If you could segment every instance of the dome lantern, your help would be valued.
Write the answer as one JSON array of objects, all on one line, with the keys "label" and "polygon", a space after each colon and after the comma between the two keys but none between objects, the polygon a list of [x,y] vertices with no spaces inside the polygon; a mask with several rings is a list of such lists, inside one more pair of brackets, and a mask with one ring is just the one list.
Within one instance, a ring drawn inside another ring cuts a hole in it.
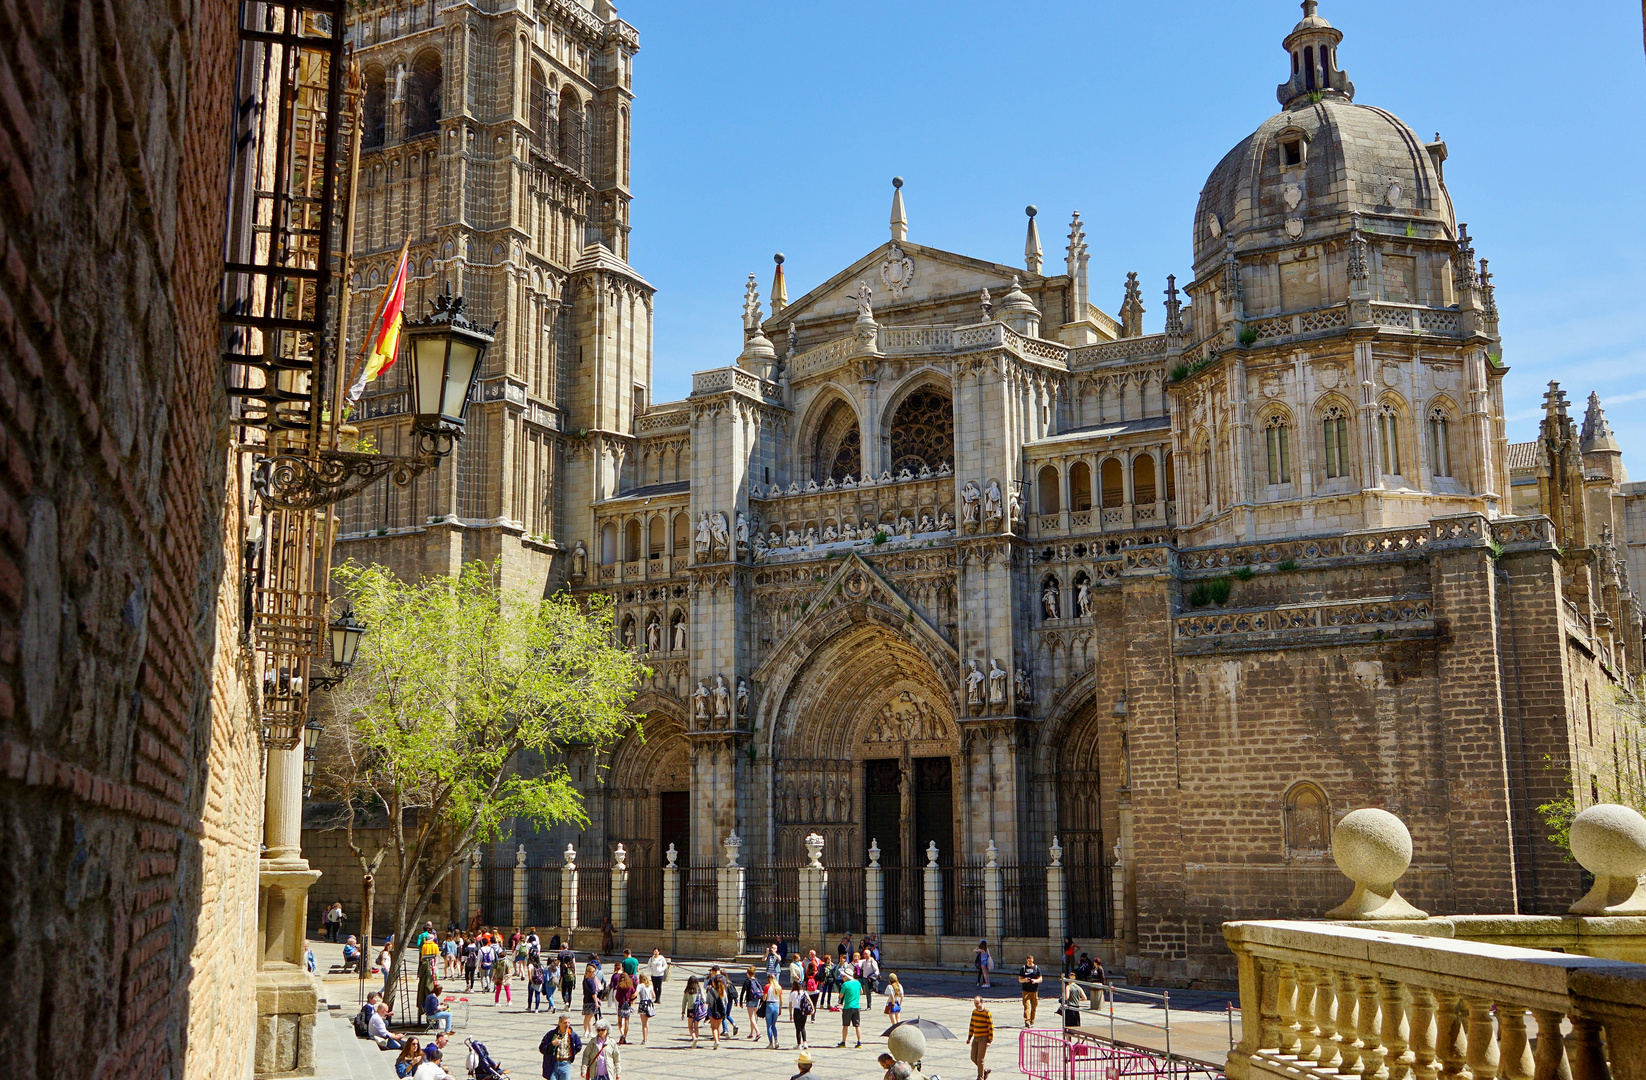
[{"label": "dome lantern", "polygon": [[1318,0],[1304,0],[1302,5],[1304,16],[1283,41],[1283,46],[1290,56],[1291,72],[1289,79],[1277,87],[1277,97],[1282,106],[1288,108],[1301,98],[1311,95],[1338,94],[1352,101],[1355,88],[1345,73],[1336,66],[1337,48],[1344,35],[1316,12]]}]

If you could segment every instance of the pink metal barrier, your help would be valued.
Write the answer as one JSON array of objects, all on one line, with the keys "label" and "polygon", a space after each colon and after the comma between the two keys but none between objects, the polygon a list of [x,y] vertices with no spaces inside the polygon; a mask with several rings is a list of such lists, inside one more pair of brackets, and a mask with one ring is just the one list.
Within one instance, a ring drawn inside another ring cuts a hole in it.
[{"label": "pink metal barrier", "polygon": [[1024,1029],[1019,1036],[1019,1068],[1022,1073],[1037,1080],[1185,1080],[1190,1077],[1222,1077],[1221,1071],[1158,1051],[1116,1043],[1098,1036],[1055,1029]]}]

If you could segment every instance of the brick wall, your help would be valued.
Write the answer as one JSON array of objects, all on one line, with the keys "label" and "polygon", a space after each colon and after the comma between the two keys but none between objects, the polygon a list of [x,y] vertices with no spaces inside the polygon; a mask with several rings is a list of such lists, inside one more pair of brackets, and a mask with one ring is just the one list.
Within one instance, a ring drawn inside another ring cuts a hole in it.
[{"label": "brick wall", "polygon": [[251,1047],[260,754],[245,697],[235,612],[238,503],[230,460],[215,311],[233,39],[232,6],[220,0],[166,5],[10,0],[0,5],[0,816],[9,849],[0,884],[9,902],[0,945],[15,967],[8,1067],[21,1075],[107,1077],[246,1075]]}]

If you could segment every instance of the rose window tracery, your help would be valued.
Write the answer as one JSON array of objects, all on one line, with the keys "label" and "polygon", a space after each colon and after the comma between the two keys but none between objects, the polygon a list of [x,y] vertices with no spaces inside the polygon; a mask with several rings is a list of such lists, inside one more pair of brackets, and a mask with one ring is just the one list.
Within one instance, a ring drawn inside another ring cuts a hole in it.
[{"label": "rose window tracery", "polygon": [[894,415],[891,431],[891,459],[890,468],[894,475],[906,468],[917,474],[923,466],[935,470],[944,464],[953,465],[953,417],[951,399],[933,390],[923,389],[914,392],[900,404]]}]

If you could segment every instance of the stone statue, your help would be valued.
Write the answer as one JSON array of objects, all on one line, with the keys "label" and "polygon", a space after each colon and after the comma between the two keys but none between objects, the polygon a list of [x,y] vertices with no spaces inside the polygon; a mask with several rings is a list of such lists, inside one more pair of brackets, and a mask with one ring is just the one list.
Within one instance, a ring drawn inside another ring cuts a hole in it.
[{"label": "stone statue", "polygon": [[578,539],[571,554],[572,576],[580,578],[586,576],[587,564],[587,552],[582,541]]},{"label": "stone statue", "polygon": [[392,103],[402,103],[405,99],[406,71],[404,63],[402,62],[396,65],[394,92],[392,99]]},{"label": "stone statue", "polygon": [[954,527],[954,522],[951,514],[947,511],[943,511],[939,517],[936,526],[938,531],[952,531]]},{"label": "stone statue", "polygon": [[846,540],[851,541],[858,539],[858,531],[856,525],[848,520],[841,527],[841,537]]},{"label": "stone statue", "polygon": [[738,678],[736,696],[737,714],[747,719],[750,699],[750,689],[745,679]]},{"label": "stone statue", "polygon": [[913,517],[903,517],[899,524],[899,530],[905,539],[912,539],[915,531],[915,523]]},{"label": "stone statue", "polygon": [[767,545],[763,535],[757,532],[753,534],[753,555],[756,561],[763,560],[767,553]]},{"label": "stone statue", "polygon": [[710,519],[711,550],[725,551],[729,547],[730,541],[727,518],[722,512],[716,511]]},{"label": "stone statue", "polygon": [[1023,522],[1023,501],[1020,489],[1014,484],[1009,495],[1009,520],[1014,523]]},{"label": "stone statue", "polygon": [[693,714],[699,728],[704,727],[709,718],[709,701],[710,693],[705,682],[700,680],[692,693],[693,703]]},{"label": "stone statue", "polygon": [[736,541],[739,548],[747,548],[750,538],[748,517],[741,511],[737,511],[736,516]]},{"label": "stone statue", "polygon": [[706,511],[701,514],[694,541],[694,547],[697,557],[701,560],[708,558],[711,547],[711,533],[708,513]]},{"label": "stone statue", "polygon": [[800,546],[801,540],[797,531],[791,527],[788,531],[784,539],[784,546],[791,548],[795,548]]},{"label": "stone statue", "polygon": [[922,533],[928,533],[933,531],[933,523],[930,515],[922,514],[920,520],[918,527],[918,531]]},{"label": "stone statue", "polygon": [[648,623],[646,630],[647,648],[653,652],[660,651],[661,643],[661,626],[659,618],[654,615]]},{"label": "stone statue", "polygon": [[1031,677],[1027,669],[1019,668],[1015,674],[1015,689],[1018,700],[1022,703],[1032,702],[1033,698]]},{"label": "stone statue", "polygon": [[633,649],[635,645],[636,637],[634,626],[632,621],[625,624],[623,631],[623,639],[626,648]]},{"label": "stone statue", "polygon": [[968,703],[978,705],[983,704],[983,684],[986,678],[975,659],[968,659],[969,669],[965,677]]},{"label": "stone statue", "polygon": [[1091,613],[1091,596],[1090,583],[1083,579],[1077,585],[1077,612],[1080,617],[1089,617]]},{"label": "stone statue", "polygon": [[983,515],[986,522],[992,527],[997,527],[1002,517],[1002,494],[998,481],[990,480],[983,497]]},{"label": "stone statue", "polygon": [[760,298],[755,276],[751,273],[747,280],[744,310],[744,323],[746,331],[752,333],[757,329],[762,317]]},{"label": "stone statue", "polygon": [[713,714],[716,719],[729,719],[731,715],[731,694],[722,675],[716,674],[713,692]]},{"label": "stone statue", "polygon": [[979,505],[981,497],[981,492],[975,482],[968,480],[961,491],[962,505],[962,519],[965,524],[975,526],[979,520]]},{"label": "stone statue", "polygon": [[1046,618],[1055,620],[1060,618],[1060,596],[1058,587],[1055,579],[1048,579],[1043,590],[1042,600]]},{"label": "stone statue", "polygon": [[1007,694],[1006,693],[1007,673],[999,667],[998,662],[991,658],[988,676],[989,686],[989,701],[993,704],[1001,704],[1005,702]]},{"label": "stone statue", "polygon": [[685,617],[681,617],[674,625],[673,632],[673,650],[682,651],[687,648],[687,621]]},{"label": "stone statue", "polygon": [[822,538],[824,543],[833,543],[837,541],[838,535],[833,524],[825,525]]},{"label": "stone statue", "polygon": [[873,312],[871,302],[872,290],[865,280],[860,280],[859,288],[852,295],[857,305],[859,321],[873,321]]}]

